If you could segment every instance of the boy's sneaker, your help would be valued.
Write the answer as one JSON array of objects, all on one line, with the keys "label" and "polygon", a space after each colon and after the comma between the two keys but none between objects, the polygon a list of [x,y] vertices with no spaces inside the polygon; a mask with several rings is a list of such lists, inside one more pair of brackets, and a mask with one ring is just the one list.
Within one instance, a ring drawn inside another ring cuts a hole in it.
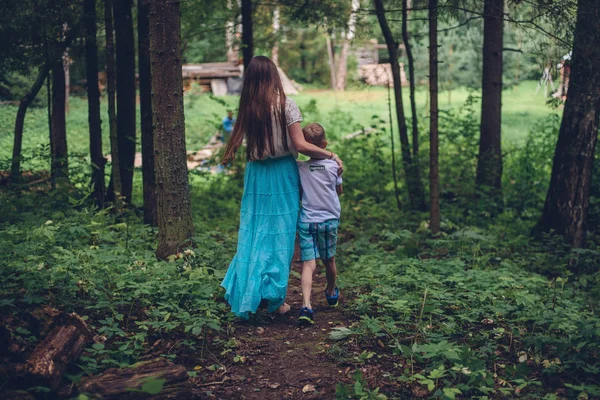
[{"label": "boy's sneaker", "polygon": [[300,324],[313,325],[314,325],[313,310],[307,307],[302,307],[300,311],[300,314],[298,320]]},{"label": "boy's sneaker", "polygon": [[330,307],[337,307],[339,303],[338,304],[339,294],[339,289],[336,287],[334,291],[334,295],[333,296],[329,296],[326,288],[325,292],[324,292],[328,303]]}]

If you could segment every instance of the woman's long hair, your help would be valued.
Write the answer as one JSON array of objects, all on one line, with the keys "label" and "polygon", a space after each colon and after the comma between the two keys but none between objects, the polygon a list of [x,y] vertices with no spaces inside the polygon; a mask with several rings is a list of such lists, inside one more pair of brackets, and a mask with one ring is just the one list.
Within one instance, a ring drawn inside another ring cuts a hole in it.
[{"label": "woman's long hair", "polygon": [[274,134],[274,122],[280,124],[283,149],[288,150],[286,130],[285,108],[286,100],[278,70],[274,63],[269,58],[262,56],[257,56],[252,59],[244,73],[244,78],[237,118],[232,135],[226,147],[223,161],[225,165],[231,162],[242,143],[245,134],[247,143],[247,160],[254,160],[261,159],[267,154],[275,151]]}]

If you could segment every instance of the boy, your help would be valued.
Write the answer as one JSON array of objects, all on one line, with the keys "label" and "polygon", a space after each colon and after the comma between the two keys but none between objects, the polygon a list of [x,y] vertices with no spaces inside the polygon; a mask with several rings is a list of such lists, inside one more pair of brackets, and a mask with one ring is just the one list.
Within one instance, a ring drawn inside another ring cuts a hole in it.
[{"label": "boy", "polygon": [[223,131],[224,131],[221,139],[223,143],[225,143],[231,135],[232,132],[236,121],[236,118],[233,117],[233,111],[231,110],[227,110],[227,116],[224,117],[222,121]]},{"label": "boy", "polygon": [[[336,267],[335,258],[337,239],[337,232],[341,212],[341,208],[338,196],[342,193],[342,178],[338,176],[338,165],[333,159],[316,159],[312,158],[306,162],[298,162],[299,173],[302,190],[302,208],[298,224],[298,230],[300,238],[301,256],[303,263],[301,284],[303,296],[303,306],[300,311],[299,322],[306,324],[314,324],[313,312],[311,303],[312,277],[316,267],[316,259],[321,258],[326,268],[327,287],[325,293],[328,304],[333,307],[338,306],[339,291],[336,285]],[[303,130],[304,137],[308,142],[325,149],[327,145],[325,134],[323,127],[315,122],[306,126]]]}]

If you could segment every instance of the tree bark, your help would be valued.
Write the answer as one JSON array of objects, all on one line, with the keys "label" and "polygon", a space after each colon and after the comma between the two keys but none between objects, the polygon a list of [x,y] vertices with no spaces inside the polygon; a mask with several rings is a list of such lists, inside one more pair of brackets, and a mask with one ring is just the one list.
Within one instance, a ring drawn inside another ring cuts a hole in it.
[{"label": "tree bark", "polygon": [[115,93],[116,89],[115,72],[114,47],[113,24],[113,0],[104,0],[105,27],[106,35],[106,74],[107,86],[108,108],[110,147],[111,147],[111,178],[107,195],[108,201],[114,201],[117,213],[121,211],[121,196],[122,190],[120,168],[120,163],[115,104]]},{"label": "tree bark", "polygon": [[[438,0],[429,0],[429,54],[430,110],[430,170],[429,174],[430,188],[430,227],[432,234],[437,234],[440,229],[439,179],[438,150],[439,147],[438,128],[438,41],[437,36]],[[413,82],[411,77],[411,84]]]},{"label": "tree bark", "polygon": [[127,204],[131,203],[134,166],[136,147],[136,88],[135,65],[135,49],[132,12],[132,0],[117,0],[113,4],[115,35],[116,70],[117,110],[117,128],[121,184],[122,188],[121,193]]},{"label": "tree bark", "polygon": [[[236,18],[232,13],[227,21],[225,29],[227,52],[227,61],[230,63],[238,63],[239,57],[239,51],[238,47],[235,43],[237,29],[236,25]],[[227,10],[231,13],[233,7],[232,4],[232,0],[227,0]]]},{"label": "tree bark", "polygon": [[24,123],[27,110],[29,106],[35,98],[43,85],[44,81],[48,75],[50,68],[49,64],[46,61],[40,68],[38,75],[34,83],[30,89],[20,101],[15,123],[15,130],[13,152],[11,164],[11,180],[15,181],[20,178],[21,172],[22,143]]},{"label": "tree bark", "polygon": [[159,258],[164,259],[178,251],[187,244],[194,231],[191,210],[186,157],[184,113],[181,66],[180,13],[179,2],[172,0],[153,0],[150,4],[150,50],[152,77],[152,98],[153,124],[155,129],[154,142],[156,170],[158,229],[158,247],[156,253]]},{"label": "tree bark", "polygon": [[275,40],[271,53],[271,59],[275,65],[279,67],[279,45],[280,23],[280,7],[276,6],[274,10],[273,16],[273,20],[272,24]]},{"label": "tree bark", "polygon": [[419,168],[413,161],[411,153],[403,106],[402,93],[402,88],[400,74],[400,68],[398,60],[398,46],[394,39],[386,18],[382,0],[374,0],[377,17],[388,49],[394,86],[394,92],[396,104],[396,111],[398,123],[404,169],[406,174],[407,184],[412,209],[424,211],[426,207],[423,184],[420,178]]},{"label": "tree bark", "polygon": [[63,53],[63,65],[65,77],[65,112],[68,113],[69,111],[69,107],[70,85],[70,67],[71,63],[68,48]]},{"label": "tree bark", "polygon": [[65,97],[65,74],[62,57],[59,56],[53,63],[52,70],[52,124],[51,141],[51,178],[52,186],[55,187],[57,183],[61,183],[68,180],[68,156],[66,132]]},{"label": "tree bark", "polygon": [[406,52],[409,74],[409,84],[410,100],[412,120],[412,139],[413,157],[417,160],[419,152],[419,143],[418,120],[416,108],[415,91],[414,60],[412,49],[409,39],[408,28],[408,4],[407,0],[402,0],[402,39]]},{"label": "tree bark", "polygon": [[155,169],[152,117],[151,78],[149,28],[149,13],[147,0],[138,0],[138,52],[139,74],[140,100],[141,124],[142,166],[143,184],[144,214],[144,222],[153,226],[157,226],[156,198]]},{"label": "tree bark", "polygon": [[347,62],[350,45],[355,36],[356,22],[356,13],[360,5],[360,0],[352,0],[352,8],[347,27],[347,32],[343,41],[341,53],[338,61],[338,65],[336,77],[336,85],[335,89],[339,91],[345,91],[347,80]]},{"label": "tree bark", "polygon": [[84,321],[77,314],[67,314],[61,313],[56,319],[54,326],[44,340],[38,344],[26,363],[27,378],[30,383],[34,382],[39,385],[49,386],[53,389],[57,388],[61,382],[63,374],[69,363],[77,359],[83,350],[92,339],[92,335]]},{"label": "tree bark", "polygon": [[98,207],[103,208],[105,197],[105,165],[106,161],[103,155],[102,148],[102,136],[100,110],[100,94],[98,84],[98,59],[96,37],[97,32],[96,23],[96,0],[85,0],[84,5],[84,24],[86,31],[85,45],[86,47],[86,75],[87,81],[88,115],[90,142],[91,170],[91,182],[93,186],[93,190],[92,195]]},{"label": "tree bark", "polygon": [[501,106],[503,59],[503,23],[504,0],[484,0],[484,35],[483,52],[482,97],[482,107],[480,131],[480,141],[476,179],[476,185],[480,188],[486,187],[491,190],[492,197],[501,202],[501,194],[502,162],[501,145]]},{"label": "tree bark", "polygon": [[389,118],[390,134],[391,142],[392,164],[392,173],[394,185],[394,192],[398,210],[402,212],[402,207],[399,194],[397,174],[396,161],[396,156],[394,136],[392,111],[391,98],[390,90],[391,91],[392,82],[388,75],[387,89],[388,97],[388,110]]},{"label": "tree bark", "polygon": [[332,89],[335,90],[336,84],[336,73],[335,68],[334,51],[331,39],[331,36],[329,32],[326,32],[326,42],[328,57],[328,61],[330,73],[331,85]]},{"label": "tree bark", "polygon": [[599,127],[600,105],[600,54],[597,47],[600,42],[600,4],[595,0],[579,0],[571,66],[571,72],[568,95],[565,105],[554,158],[550,184],[541,218],[534,229],[534,233],[548,232],[552,231],[564,237],[568,243],[576,247],[584,247],[586,243],[586,230],[594,156]]},{"label": "tree bark", "polygon": [[242,24],[242,50],[244,66],[245,70],[247,68],[253,56],[253,31],[252,8],[252,0],[242,0],[241,4]]}]

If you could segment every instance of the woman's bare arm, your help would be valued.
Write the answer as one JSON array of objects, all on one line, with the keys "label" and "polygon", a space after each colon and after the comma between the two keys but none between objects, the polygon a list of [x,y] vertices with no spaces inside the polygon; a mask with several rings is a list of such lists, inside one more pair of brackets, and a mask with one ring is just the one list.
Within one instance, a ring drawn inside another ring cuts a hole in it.
[{"label": "woman's bare arm", "polygon": [[307,156],[314,158],[330,159],[332,155],[336,156],[332,159],[338,163],[339,167],[338,175],[343,172],[343,163],[339,157],[328,150],[319,147],[306,141],[299,123],[297,121],[288,127],[290,137],[297,151]]}]

